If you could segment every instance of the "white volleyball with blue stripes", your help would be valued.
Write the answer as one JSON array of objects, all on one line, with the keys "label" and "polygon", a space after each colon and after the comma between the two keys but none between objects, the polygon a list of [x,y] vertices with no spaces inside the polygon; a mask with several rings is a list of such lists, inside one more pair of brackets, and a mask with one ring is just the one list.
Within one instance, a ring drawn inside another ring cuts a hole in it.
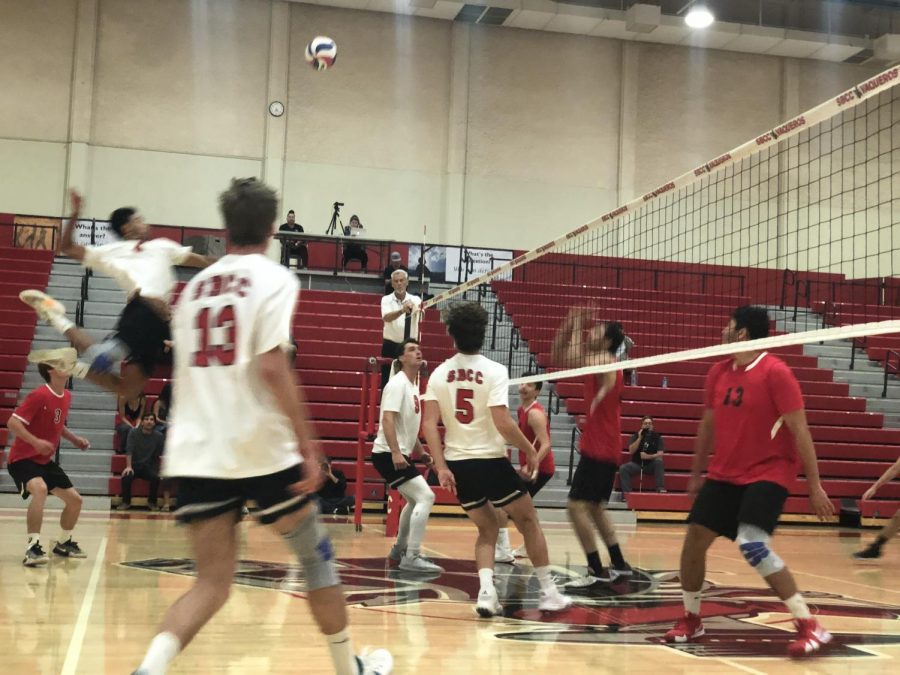
[{"label": "white volleyball with blue stripes", "polygon": [[335,41],[328,37],[322,36],[317,36],[306,46],[305,56],[306,60],[317,70],[324,70],[329,68],[334,64],[337,54],[337,47]]}]

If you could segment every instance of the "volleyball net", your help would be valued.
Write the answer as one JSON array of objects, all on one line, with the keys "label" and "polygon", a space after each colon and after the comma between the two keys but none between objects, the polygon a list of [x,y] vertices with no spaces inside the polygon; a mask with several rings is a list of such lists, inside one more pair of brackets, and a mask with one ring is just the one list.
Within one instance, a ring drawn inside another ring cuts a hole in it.
[{"label": "volleyball net", "polygon": [[[422,306],[442,310],[459,300],[480,301],[490,313],[484,353],[508,366],[514,384],[526,371],[540,374],[527,379],[558,379],[617,369],[646,369],[649,377],[640,384],[675,386],[684,361],[713,359],[748,349],[748,343],[721,345],[721,333],[735,307],[751,303],[770,309],[770,337],[754,342],[752,348],[801,355],[803,343],[853,339],[877,360],[900,348],[900,309],[900,281],[897,277],[900,235],[900,68],[893,67],[634,199],[484,274],[427,300]],[[550,358],[554,336],[573,308],[589,308],[588,329],[596,322],[620,322],[628,338],[616,364],[573,370],[579,355],[567,362]]]}]

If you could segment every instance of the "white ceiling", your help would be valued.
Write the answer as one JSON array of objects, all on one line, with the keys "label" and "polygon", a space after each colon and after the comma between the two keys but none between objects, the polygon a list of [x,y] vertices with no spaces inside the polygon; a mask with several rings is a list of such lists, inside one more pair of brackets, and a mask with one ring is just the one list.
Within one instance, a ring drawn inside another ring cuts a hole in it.
[{"label": "white ceiling", "polygon": [[649,32],[631,32],[627,30],[625,12],[621,11],[558,3],[551,0],[469,0],[465,3],[457,0],[289,0],[309,4],[410,15],[450,21],[454,20],[464,4],[504,8],[513,10],[501,25],[515,28],[607,37],[616,39],[700,47],[714,49],[840,62],[866,49],[874,50],[873,60],[889,63],[900,59],[897,41],[890,35],[875,40],[744,24],[717,22],[707,29],[697,30],[688,28],[680,18],[661,14],[655,27]]}]

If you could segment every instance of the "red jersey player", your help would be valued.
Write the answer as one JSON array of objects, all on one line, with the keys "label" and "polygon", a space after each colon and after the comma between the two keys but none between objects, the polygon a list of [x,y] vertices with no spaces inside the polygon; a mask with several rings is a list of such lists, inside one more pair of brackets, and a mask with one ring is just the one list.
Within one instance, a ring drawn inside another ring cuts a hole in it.
[{"label": "red jersey player", "polygon": [[[617,473],[621,447],[621,396],[624,386],[621,370],[613,372],[591,375],[586,378],[584,390],[588,409],[580,447],[581,457],[573,478],[568,500],[569,517],[587,558],[587,577],[571,582],[569,586],[589,586],[601,580],[615,581],[620,577],[632,576],[632,569],[622,555],[615,530],[603,507],[609,500]],[[573,308],[557,332],[551,350],[554,364],[566,369],[615,363],[615,355],[625,338],[622,326],[617,322],[596,322],[585,335],[583,322],[593,319],[594,309]],[[604,577],[594,534],[595,526],[606,546],[611,558],[609,577]]]},{"label": "red jersey player", "polygon": [[[518,426],[528,441],[533,444],[537,452],[538,469],[536,475],[529,474],[527,470],[527,458],[523,452],[519,452],[519,472],[525,482],[528,491],[532,498],[546,485],[555,473],[555,464],[550,443],[550,422],[543,407],[537,400],[543,385],[541,381],[520,383],[518,390],[521,404],[517,410]],[[513,563],[516,557],[528,557],[524,545],[513,551],[509,543],[508,524],[508,516],[504,510],[498,510],[499,537],[495,552],[495,562]],[[526,372],[521,376],[525,378],[535,375],[531,372]]]},{"label": "red jersey player", "polygon": [[[813,654],[832,638],[813,618],[791,574],[769,544],[798,467],[802,463],[814,512],[822,519],[834,513],[833,505],[821,486],[814,447],[807,424],[800,386],[788,366],[774,355],[750,349],[711,367],[705,383],[705,412],[699,427],[689,491],[696,498],[688,519],[689,525],[682,551],[680,576],[686,613],[665,636],[666,642],[691,642],[705,633],[699,612],[707,549],[719,535],[736,541],[744,558],[764,579],[793,614],[798,633],[787,649],[791,657]],[[763,307],[744,306],[737,308],[722,333],[725,344],[767,337],[770,317]],[[707,479],[700,488],[702,471],[707,470]]]},{"label": "red jersey player", "polygon": [[69,376],[44,364],[38,364],[39,372],[47,384],[31,392],[15,410],[9,420],[8,427],[16,436],[11,448],[7,468],[23,498],[32,497],[27,513],[28,542],[23,563],[26,567],[47,564],[48,558],[40,544],[40,535],[44,506],[48,493],[59,497],[65,504],[60,518],[61,534],[55,542],[53,553],[60,556],[82,558],[86,556],[71,536],[80,514],[82,499],[63,470],[53,459],[61,436],[83,451],[91,446],[89,441],[73,433],[65,426],[72,394],[64,387]]}]

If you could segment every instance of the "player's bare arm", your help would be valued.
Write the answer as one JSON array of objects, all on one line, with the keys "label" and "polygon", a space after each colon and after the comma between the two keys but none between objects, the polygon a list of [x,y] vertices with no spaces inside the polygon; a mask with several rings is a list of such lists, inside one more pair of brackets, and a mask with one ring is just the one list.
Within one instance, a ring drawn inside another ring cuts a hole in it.
[{"label": "player's bare arm", "polygon": [[688,486],[688,493],[693,499],[699,490],[703,473],[707,468],[709,457],[713,451],[714,428],[714,413],[712,409],[706,409],[698,427],[697,436],[695,440],[691,474]]},{"label": "player's bare arm", "polygon": [[549,436],[547,432],[547,424],[545,414],[533,407],[528,413],[527,421],[529,426],[535,435],[535,447],[537,454],[536,460],[538,465],[543,461],[551,450],[551,446]]},{"label": "player's bare arm", "polygon": [[85,247],[74,242],[74,229],[79,219],[83,200],[80,194],[76,190],[72,189],[70,193],[71,214],[69,220],[63,228],[61,239],[60,248],[61,253],[69,257],[79,261],[83,261],[85,254]]},{"label": "player's bare arm", "polygon": [[27,425],[17,417],[11,416],[7,423],[8,429],[14,433],[17,438],[20,438],[40,453],[49,456],[54,454],[56,449],[50,442],[39,438],[28,431]]},{"label": "player's bare arm", "polygon": [[507,406],[493,406],[489,408],[494,425],[505,440],[525,454],[526,458],[526,468],[529,476],[535,477],[538,465],[537,458],[537,453],[533,445],[527,439],[510,415]]},{"label": "player's bare arm", "polygon": [[417,439],[414,447],[413,454],[416,457],[420,458],[425,465],[429,467],[433,466],[434,460],[432,456],[426,451],[421,442]]},{"label": "player's bare arm", "polygon": [[61,435],[74,446],[83,451],[89,449],[91,446],[89,441],[85,438],[77,435],[64,426],[62,430]]},{"label": "player's bare arm", "polygon": [[218,259],[211,257],[205,256],[192,252],[181,262],[181,266],[192,267],[202,269],[207,267],[214,263]]},{"label": "player's bare arm", "polygon": [[882,486],[891,481],[900,473],[900,457],[896,462],[884,472],[880,478],[864,493],[862,499],[867,500],[871,499]]},{"label": "player's bare arm", "polygon": [[556,334],[551,347],[551,359],[555,365],[566,368],[579,366],[577,362],[582,351],[581,347],[584,315],[589,311],[584,308],[571,308]]},{"label": "player's bare arm", "polygon": [[410,465],[403,455],[398,442],[396,431],[396,421],[398,416],[398,412],[385,410],[383,415],[382,422],[382,427],[386,441],[390,449],[393,463],[396,470],[404,469]]},{"label": "player's bare arm", "polygon": [[290,421],[299,445],[299,451],[304,460],[304,470],[305,478],[297,485],[297,489],[305,494],[315,493],[320,488],[324,478],[320,466],[320,453],[316,434],[309,417],[305,398],[292,370],[285,368],[285,354],[280,346],[258,356],[259,371],[262,379],[272,394],[280,410]]},{"label": "player's bare arm", "polygon": [[821,484],[815,450],[807,422],[805,410],[801,409],[783,415],[784,422],[793,436],[796,448],[802,463],[807,482],[810,501],[816,514],[820,520],[824,520],[828,517],[834,515],[834,507]]},{"label": "player's bare arm", "polygon": [[438,429],[438,424],[440,420],[440,409],[437,401],[424,401],[422,429],[430,453],[434,461],[434,465],[441,486],[456,495],[456,485],[454,476],[448,467],[445,460],[442,441]]}]

